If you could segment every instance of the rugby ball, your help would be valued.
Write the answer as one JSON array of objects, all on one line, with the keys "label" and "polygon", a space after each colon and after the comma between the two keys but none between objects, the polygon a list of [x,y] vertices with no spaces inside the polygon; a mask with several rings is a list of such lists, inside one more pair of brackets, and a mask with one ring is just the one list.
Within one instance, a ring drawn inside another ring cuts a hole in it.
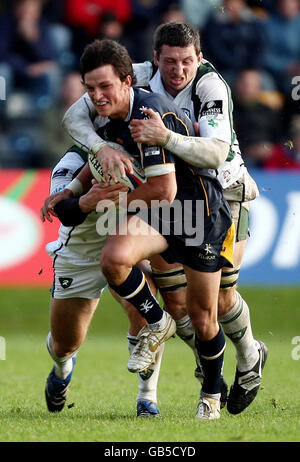
[{"label": "rugby ball", "polygon": [[[129,189],[131,191],[138,187],[140,185],[146,182],[146,178],[143,169],[138,161],[135,158],[132,164],[133,170],[133,174],[129,173],[126,169],[126,177],[122,178],[118,167],[114,168],[119,182],[125,184]],[[90,153],[88,159],[89,166],[92,174],[98,182],[105,182],[103,171],[102,167],[96,156],[92,153]],[[115,149],[121,150],[123,152],[129,157],[132,157],[125,149],[122,145],[114,142],[107,142],[108,145]],[[112,185],[114,182],[109,174],[110,182]]]}]

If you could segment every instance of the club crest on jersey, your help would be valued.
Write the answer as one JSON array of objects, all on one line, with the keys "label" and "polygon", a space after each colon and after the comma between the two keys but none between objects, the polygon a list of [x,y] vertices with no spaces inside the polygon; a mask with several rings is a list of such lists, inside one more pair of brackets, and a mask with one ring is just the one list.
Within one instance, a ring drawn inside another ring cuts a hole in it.
[{"label": "club crest on jersey", "polygon": [[144,119],[149,119],[149,116],[142,111],[149,108],[146,107],[144,106],[140,107],[139,110],[143,113]]},{"label": "club crest on jersey", "polygon": [[65,289],[69,288],[73,281],[73,279],[71,278],[67,278],[59,277],[59,281],[63,289]]},{"label": "club crest on jersey", "polygon": [[201,116],[212,116],[216,115],[223,114],[223,101],[221,100],[215,100],[213,101],[205,102],[201,110]]}]

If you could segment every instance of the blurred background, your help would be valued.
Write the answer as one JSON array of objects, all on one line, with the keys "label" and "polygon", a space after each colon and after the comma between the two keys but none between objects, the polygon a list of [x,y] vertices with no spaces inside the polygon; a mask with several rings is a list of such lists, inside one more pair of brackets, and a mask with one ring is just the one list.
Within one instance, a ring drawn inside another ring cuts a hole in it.
[{"label": "blurred background", "polygon": [[52,277],[50,263],[44,249],[45,243],[56,238],[58,223],[42,224],[39,220],[39,209],[48,193],[50,170],[73,142],[60,126],[64,111],[84,92],[78,69],[80,56],[86,44],[96,38],[108,37],[119,41],[127,47],[134,62],[140,62],[152,58],[152,33],[159,23],[181,20],[194,24],[200,31],[204,57],[212,62],[231,86],[234,105],[234,123],[245,162],[258,184],[261,196],[253,205],[251,212],[251,234],[240,282],[248,284],[299,284],[300,276],[300,21],[300,2],[296,0],[71,0],[1,0],[0,11],[0,285],[15,284],[48,285]]}]

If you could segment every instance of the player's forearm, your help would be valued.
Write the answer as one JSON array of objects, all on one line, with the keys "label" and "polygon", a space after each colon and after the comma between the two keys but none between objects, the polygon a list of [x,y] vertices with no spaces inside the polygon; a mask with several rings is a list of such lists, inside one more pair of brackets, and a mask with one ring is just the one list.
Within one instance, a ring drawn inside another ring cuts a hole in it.
[{"label": "player's forearm", "polygon": [[[167,174],[156,177],[152,177],[148,178],[146,183],[142,184],[127,195],[127,203],[122,205],[128,207],[129,209],[135,206],[135,201],[143,201],[143,203],[147,205],[148,209],[154,206],[154,201],[161,201],[165,200],[171,203],[175,198],[177,191],[177,186],[175,172]],[[137,202],[136,205],[138,207]]]},{"label": "player's forearm", "polygon": [[61,123],[63,127],[78,146],[87,152],[91,151],[95,153],[103,146],[106,144],[97,134],[92,123],[92,118],[96,116],[96,111],[87,94],[85,94],[74,103],[66,112]]},{"label": "player's forearm", "polygon": [[67,199],[62,201],[55,205],[54,210],[62,224],[65,226],[77,226],[84,222],[85,218],[87,217],[87,213],[82,212],[79,205],[79,198],[73,198],[71,199]]},{"label": "player's forearm", "polygon": [[194,166],[201,168],[205,168],[218,169],[224,162],[228,155],[230,145],[223,141],[217,139],[201,137],[185,136],[179,134],[171,131],[169,131],[167,139],[164,143],[164,147],[185,161]]}]

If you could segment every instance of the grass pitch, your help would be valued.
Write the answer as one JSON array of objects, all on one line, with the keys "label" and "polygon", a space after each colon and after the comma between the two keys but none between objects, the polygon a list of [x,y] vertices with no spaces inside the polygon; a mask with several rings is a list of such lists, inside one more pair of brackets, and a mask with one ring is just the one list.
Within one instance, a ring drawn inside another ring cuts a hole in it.
[{"label": "grass pitch", "polygon": [[[291,340],[300,335],[300,288],[273,289],[257,288],[241,288],[240,291],[251,307],[252,324],[255,337],[264,341],[269,348],[269,355],[264,372],[262,386],[256,399],[251,406],[238,416],[230,415],[225,408],[219,421],[203,422],[194,419],[200,388],[193,374],[195,365],[189,348],[177,337],[167,341],[160,374],[158,399],[162,418],[151,420],[136,419],[136,408],[137,380],[135,374],[130,374],[126,368],[128,357],[126,334],[128,323],[122,308],[105,293],[91,325],[86,341],[80,351],[65,410],[58,414],[48,414],[44,399],[44,386],[46,378],[52,366],[52,362],[45,348],[45,341],[48,330],[48,316],[49,294],[46,289],[0,289],[1,310],[0,333],[6,344],[6,360],[0,361],[0,442],[296,442],[300,441],[300,357],[299,348]],[[234,348],[228,339],[225,355],[224,375],[229,385],[233,381],[235,370]]]}]

